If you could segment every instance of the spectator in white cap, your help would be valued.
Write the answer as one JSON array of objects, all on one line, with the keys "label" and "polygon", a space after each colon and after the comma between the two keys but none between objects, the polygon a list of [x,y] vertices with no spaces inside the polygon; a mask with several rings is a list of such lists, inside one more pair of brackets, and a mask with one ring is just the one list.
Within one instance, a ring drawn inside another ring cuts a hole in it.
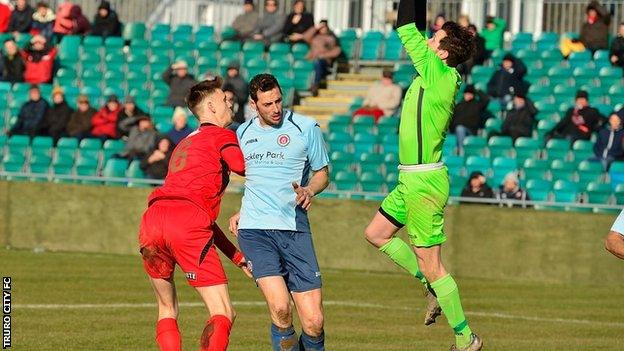
[{"label": "spectator in white cap", "polygon": [[188,71],[188,65],[186,61],[178,60],[173,64],[163,73],[162,78],[165,83],[169,86],[170,90],[166,104],[175,107],[179,106],[186,107],[185,98],[191,87],[197,83],[197,80]]},{"label": "spectator in white cap", "polygon": [[172,119],[173,125],[171,129],[165,135],[176,145],[193,131],[188,125],[188,117],[186,112],[184,108],[180,107],[176,107],[174,111]]},{"label": "spectator in white cap", "polygon": [[521,188],[519,180],[517,174],[514,172],[509,172],[505,177],[502,184],[499,188],[499,192],[498,197],[502,200],[508,200],[529,201],[530,197],[525,190]]}]

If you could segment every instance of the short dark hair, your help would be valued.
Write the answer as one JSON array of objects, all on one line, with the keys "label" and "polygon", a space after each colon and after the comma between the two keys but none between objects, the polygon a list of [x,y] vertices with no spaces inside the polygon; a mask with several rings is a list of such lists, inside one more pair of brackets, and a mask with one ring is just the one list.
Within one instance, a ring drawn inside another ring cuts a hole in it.
[{"label": "short dark hair", "polygon": [[455,67],[471,58],[475,50],[475,44],[474,37],[467,29],[462,27],[456,23],[451,21],[447,21],[440,30],[444,30],[447,36],[440,40],[440,49],[448,51],[448,56],[446,60],[447,65],[451,67]]},{"label": "short dark hair", "polygon": [[41,1],[36,4],[36,8],[42,8],[40,7],[49,8],[49,6],[46,2],[42,1]]},{"label": "short dark hair", "polygon": [[223,83],[222,79],[217,76],[208,76],[207,79],[196,84],[191,88],[185,99],[188,107],[198,119],[197,108],[202,101],[207,97],[214,93],[218,89],[220,89]]},{"label": "short dark hair", "polygon": [[278,88],[281,94],[282,90],[277,80],[274,76],[270,74],[262,73],[254,76],[250,82],[249,87],[249,91],[251,99],[256,103],[258,99],[258,92],[265,92],[277,88]]}]

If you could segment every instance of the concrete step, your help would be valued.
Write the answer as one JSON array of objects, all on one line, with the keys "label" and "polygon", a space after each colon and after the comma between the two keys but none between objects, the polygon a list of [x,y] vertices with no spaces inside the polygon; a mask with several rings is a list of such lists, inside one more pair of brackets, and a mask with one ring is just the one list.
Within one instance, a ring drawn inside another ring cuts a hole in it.
[{"label": "concrete step", "polygon": [[370,73],[340,73],[337,75],[337,79],[340,80],[364,81],[367,82],[374,82],[380,79],[381,73],[377,74],[377,73],[368,72]]},{"label": "concrete step", "polygon": [[311,116],[318,116],[325,115],[342,114],[349,112],[349,106],[341,107],[314,106],[310,106],[298,105],[293,108],[295,112],[300,113],[304,115]]},{"label": "concrete step", "polygon": [[357,91],[355,90],[366,92],[372,83],[364,81],[344,80],[335,80],[327,82],[327,88],[331,90],[340,90]]},{"label": "concrete step", "polygon": [[339,107],[350,106],[353,100],[353,97],[308,97],[301,100],[301,105],[308,106],[314,106]]},{"label": "concrete step", "polygon": [[318,96],[321,97],[348,97],[352,98],[359,97],[365,97],[367,93],[361,90],[340,90],[324,89],[320,89],[319,92]]}]

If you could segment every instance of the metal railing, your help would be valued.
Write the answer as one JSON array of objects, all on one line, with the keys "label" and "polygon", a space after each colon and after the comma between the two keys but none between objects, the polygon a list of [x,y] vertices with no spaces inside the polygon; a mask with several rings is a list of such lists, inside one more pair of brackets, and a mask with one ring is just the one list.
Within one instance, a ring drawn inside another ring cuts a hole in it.
[{"label": "metal railing", "polygon": [[[543,0],[543,30],[561,33],[570,32],[578,32],[585,18],[585,14],[586,8],[589,3],[589,0]],[[610,33],[615,34],[620,22],[624,17],[624,1],[620,0],[604,0],[600,3],[604,5],[611,14]]]}]

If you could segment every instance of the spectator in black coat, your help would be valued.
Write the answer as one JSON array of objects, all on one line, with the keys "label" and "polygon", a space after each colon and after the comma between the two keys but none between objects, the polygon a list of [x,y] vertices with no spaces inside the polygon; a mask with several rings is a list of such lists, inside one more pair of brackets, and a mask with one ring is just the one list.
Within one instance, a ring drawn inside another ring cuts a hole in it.
[{"label": "spectator in black coat", "polygon": [[304,33],[315,24],[313,14],[305,10],[305,1],[301,0],[296,0],[293,4],[293,11],[288,15],[283,29],[284,37],[291,43],[304,42],[303,32]]},{"label": "spectator in black coat", "polygon": [[158,141],[156,149],[142,160],[140,166],[147,178],[154,179],[164,179],[167,174],[169,161],[173,150],[173,146],[171,142],[168,138],[164,137]]},{"label": "spectator in black coat", "polygon": [[25,63],[19,52],[17,45],[12,39],[9,39],[4,42],[4,54],[2,57],[2,80],[13,83],[19,82],[23,82],[24,80]]},{"label": "spectator in black coat", "polygon": [[173,107],[181,106],[182,107],[186,107],[185,98],[191,87],[197,83],[194,77],[188,73],[188,64],[184,61],[177,61],[164,72],[162,76],[163,81],[170,87],[169,95],[166,104]]},{"label": "spectator in black coat", "polygon": [[589,105],[589,96],[586,91],[580,90],[576,93],[575,106],[569,109],[562,120],[548,133],[548,137],[555,138],[564,138],[570,140],[572,143],[577,140],[589,140],[592,133],[598,129],[601,124],[603,117],[598,110]]},{"label": "spectator in black coat", "polygon": [[235,111],[234,122],[241,124],[245,122],[244,113],[244,108],[246,103],[248,99],[248,85],[246,81],[242,77],[240,74],[239,67],[237,63],[231,63],[228,67],[227,71],[227,75],[224,81],[223,85],[225,89],[233,92],[236,98],[236,102],[239,108]]},{"label": "spectator in black coat", "polygon": [[505,177],[502,184],[499,188],[498,199],[503,200],[530,201],[531,200],[528,194],[525,190],[521,188],[519,180],[517,174],[514,172],[509,172]]},{"label": "spectator in black coat", "polygon": [[11,15],[9,26],[7,32],[11,33],[15,36],[21,33],[28,33],[31,28],[33,19],[32,17],[34,12],[33,8],[29,5],[26,0],[16,0],[15,7]]},{"label": "spectator in black coat", "polygon": [[52,94],[53,105],[48,108],[44,117],[39,127],[39,134],[53,137],[55,144],[60,137],[65,135],[66,128],[71,118],[73,111],[66,102],[63,91],[60,87],[54,87]]},{"label": "spectator in black coat", "polygon": [[501,135],[510,136],[514,141],[520,137],[529,137],[532,135],[533,127],[535,123],[535,116],[538,112],[532,102],[521,93],[517,93],[513,99],[513,105],[512,109],[508,111],[504,122],[501,129],[502,130]]},{"label": "spectator in black coat", "polygon": [[11,129],[8,135],[25,135],[34,136],[37,132],[40,124],[48,108],[48,103],[43,99],[41,97],[40,88],[36,85],[32,85],[29,90],[29,100],[21,107],[16,124]]},{"label": "spectator in black coat", "polygon": [[474,198],[486,198],[484,199],[494,198],[494,194],[491,187],[486,183],[486,179],[482,172],[476,171],[471,174],[469,179],[464,189],[462,190],[461,197]]},{"label": "spectator in black coat", "polygon": [[69,136],[81,139],[89,136],[92,128],[91,120],[97,111],[93,108],[90,105],[88,96],[84,95],[80,95],[77,99],[77,110],[73,112],[67,126],[66,131]]},{"label": "spectator in black coat", "polygon": [[609,117],[609,122],[606,127],[600,130],[595,144],[593,150],[595,156],[589,159],[593,161],[601,162],[606,170],[607,170],[612,162],[624,159],[624,130],[622,121],[624,117],[624,109],[621,110],[613,114]]},{"label": "spectator in black coat", "polygon": [[98,8],[98,13],[95,15],[91,34],[95,36],[100,36],[104,38],[114,36],[121,36],[121,24],[115,11],[111,9],[110,3],[107,1],[102,1]]},{"label": "spectator in black coat", "polygon": [[500,99],[503,105],[507,103],[516,92],[526,93],[526,87],[523,78],[527,72],[527,69],[523,62],[510,54],[507,54],[503,59],[501,66],[494,74],[489,81],[487,85],[488,94],[492,97]]},{"label": "spectator in black coat", "polygon": [[463,100],[456,105],[454,109],[453,117],[450,128],[452,132],[456,134],[458,146],[460,150],[463,148],[463,140],[470,135],[476,135],[479,129],[483,124],[483,120],[482,116],[486,109],[490,99],[486,94],[479,90],[475,89],[473,85],[468,85],[463,94]]},{"label": "spectator in black coat", "polygon": [[618,35],[612,41],[610,51],[610,60],[613,65],[617,66],[624,67],[624,21],[619,26],[618,31]]},{"label": "spectator in black coat", "polygon": [[126,119],[139,116],[149,116],[149,114],[143,111],[136,105],[134,97],[130,96],[126,96],[123,107],[118,116],[117,123],[117,132],[120,137],[126,137],[129,135],[130,129],[133,125],[126,125],[124,122]]}]

